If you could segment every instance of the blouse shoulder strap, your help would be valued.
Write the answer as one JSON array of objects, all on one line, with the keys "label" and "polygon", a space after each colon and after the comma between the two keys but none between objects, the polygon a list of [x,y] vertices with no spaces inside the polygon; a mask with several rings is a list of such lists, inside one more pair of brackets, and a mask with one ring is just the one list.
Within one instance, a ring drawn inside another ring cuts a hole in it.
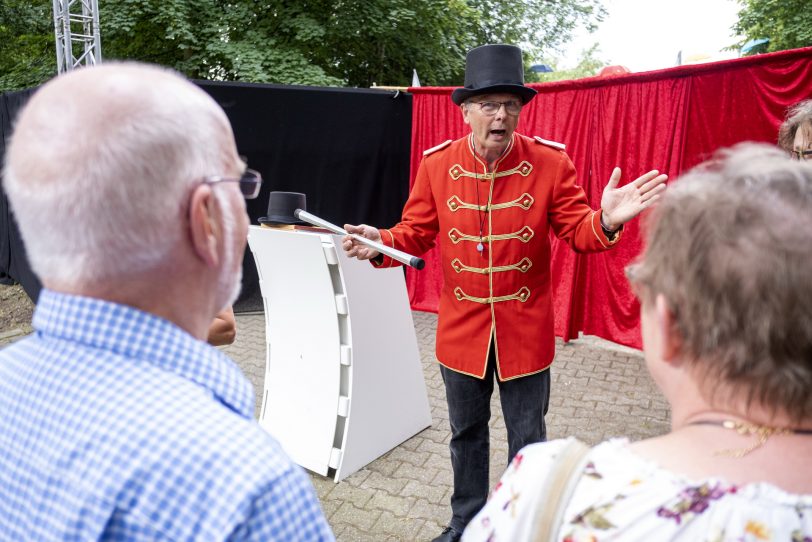
[{"label": "blouse shoulder strap", "polygon": [[565,511],[583,471],[583,467],[591,448],[579,440],[573,437],[565,446],[556,458],[553,466],[542,487],[538,501],[540,509],[536,511],[533,523],[534,542],[541,542],[556,541]]}]

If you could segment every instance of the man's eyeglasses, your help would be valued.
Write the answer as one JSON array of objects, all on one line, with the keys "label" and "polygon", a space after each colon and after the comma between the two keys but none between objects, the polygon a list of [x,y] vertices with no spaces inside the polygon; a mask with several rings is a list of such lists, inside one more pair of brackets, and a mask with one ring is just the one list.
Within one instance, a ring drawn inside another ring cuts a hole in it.
[{"label": "man's eyeglasses", "polygon": [[803,161],[812,160],[812,150],[790,150],[790,154],[792,158],[799,161]]},{"label": "man's eyeglasses", "polygon": [[207,184],[212,184],[224,182],[238,182],[240,190],[245,199],[255,199],[259,194],[262,183],[262,177],[259,172],[251,169],[246,169],[240,178],[228,178],[217,176],[204,177],[203,182]]},{"label": "man's eyeglasses", "polygon": [[475,102],[467,102],[470,104],[474,104],[478,105],[481,112],[487,116],[492,116],[496,115],[500,108],[503,106],[505,107],[505,112],[510,115],[517,115],[521,112],[522,104],[520,101],[512,100],[502,102],[493,101]]}]

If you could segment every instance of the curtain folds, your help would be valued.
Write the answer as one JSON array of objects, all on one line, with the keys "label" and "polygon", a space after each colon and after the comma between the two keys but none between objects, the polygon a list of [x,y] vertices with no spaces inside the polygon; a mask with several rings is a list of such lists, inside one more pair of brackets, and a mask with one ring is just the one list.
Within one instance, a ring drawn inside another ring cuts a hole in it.
[{"label": "curtain folds", "polygon": [[[540,93],[523,111],[517,132],[565,143],[593,208],[599,208],[602,191],[616,165],[623,169],[622,183],[627,183],[653,168],[668,174],[672,183],[682,172],[712,155],[717,149],[746,140],[775,143],[778,128],[788,106],[812,96],[812,47],[695,66],[685,66],[645,73],[531,85]],[[578,337],[579,331],[640,349],[639,308],[622,271],[641,251],[640,217],[626,225],[623,240],[610,252],[593,255],[576,255],[563,243],[553,240],[551,268],[552,269],[556,334],[566,340]],[[408,89],[413,93],[411,175],[412,183],[424,151],[448,139],[457,139],[467,133],[458,108],[450,100],[451,87],[419,87]],[[443,280],[434,249],[426,256],[427,266],[421,271],[407,270],[407,281],[412,309],[436,312]]]}]

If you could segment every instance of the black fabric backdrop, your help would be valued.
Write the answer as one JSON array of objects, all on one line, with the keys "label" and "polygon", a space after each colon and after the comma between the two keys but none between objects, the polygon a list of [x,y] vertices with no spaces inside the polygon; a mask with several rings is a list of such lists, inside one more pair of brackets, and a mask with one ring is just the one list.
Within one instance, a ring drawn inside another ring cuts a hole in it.
[{"label": "black fabric backdrop", "polygon": [[[320,88],[197,81],[223,108],[231,121],[240,153],[245,156],[250,167],[262,173],[264,181],[260,197],[247,203],[252,225],[267,212],[268,196],[271,191],[294,191],[306,194],[308,211],[335,224],[365,223],[386,227],[397,222],[408,194],[411,132],[411,95],[382,90]],[[35,301],[41,286],[28,263],[4,193],[0,200],[0,280],[14,279],[20,283]],[[235,306],[236,312],[261,309],[257,272],[250,251],[246,250],[243,266],[243,292]],[[3,130],[0,145],[0,163],[3,159],[14,115],[32,93],[32,90],[0,95],[0,112]]]},{"label": "black fabric backdrop", "polygon": [[[12,284],[16,281],[20,283],[31,298],[36,301],[41,286],[39,281],[30,268],[21,237],[12,213],[4,190],[0,190],[0,284]],[[0,160],[0,164],[4,163],[5,151],[11,135],[12,124],[17,112],[27,101],[34,89],[0,95]],[[3,174],[0,170],[0,180]]]}]

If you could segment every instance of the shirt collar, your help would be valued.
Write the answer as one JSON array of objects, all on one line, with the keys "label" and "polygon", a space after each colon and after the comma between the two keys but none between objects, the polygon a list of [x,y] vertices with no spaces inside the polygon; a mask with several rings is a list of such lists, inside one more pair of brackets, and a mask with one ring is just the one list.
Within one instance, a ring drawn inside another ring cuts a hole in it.
[{"label": "shirt collar", "polygon": [[[516,135],[515,131],[511,134],[511,138],[506,147],[494,162],[494,170],[495,172],[498,166],[510,153],[513,149]],[[472,131],[468,137],[468,145],[469,149],[475,158],[485,166],[487,170],[488,162],[480,155],[476,149],[474,135]]]},{"label": "shirt collar", "polygon": [[110,351],[118,355],[147,363],[191,381],[209,390],[224,404],[245,418],[254,418],[254,388],[233,361],[217,349],[195,338],[169,321],[128,306],[99,299],[65,294],[43,289],[39,296],[32,323],[38,334],[78,343],[93,348]]}]

